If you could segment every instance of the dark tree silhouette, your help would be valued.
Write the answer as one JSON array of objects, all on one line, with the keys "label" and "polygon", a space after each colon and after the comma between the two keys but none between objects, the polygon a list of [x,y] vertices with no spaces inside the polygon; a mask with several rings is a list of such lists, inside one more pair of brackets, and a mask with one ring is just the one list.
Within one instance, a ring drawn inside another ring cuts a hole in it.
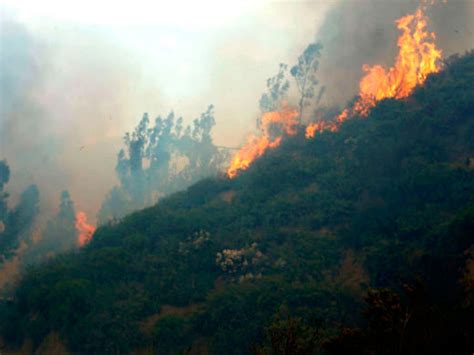
[{"label": "dark tree silhouette", "polygon": [[[298,58],[298,63],[291,68],[290,72],[295,80],[299,93],[300,93],[299,106],[300,117],[303,117],[303,110],[308,103],[307,99],[313,98],[315,95],[315,89],[318,84],[318,81],[316,77],[316,73],[319,67],[319,60],[321,53],[322,45],[318,43],[311,43]],[[324,86],[319,90],[317,101],[319,101],[324,92]]]},{"label": "dark tree silhouette", "polygon": [[150,124],[149,115],[145,114],[133,132],[125,135],[124,140],[125,148],[119,151],[116,170],[120,183],[109,192],[99,212],[99,219],[100,223],[119,218],[132,211],[139,209],[156,202],[161,197],[175,191],[185,188],[200,179],[217,174],[222,168],[228,157],[227,150],[217,148],[213,143],[211,133],[215,123],[214,108],[211,104],[206,111],[190,125],[183,127],[183,120],[180,116],[177,120],[173,111],[165,117],[158,116],[155,120],[154,125]]},{"label": "dark tree silhouette", "polygon": [[13,256],[21,241],[28,243],[30,243],[33,224],[39,211],[39,191],[36,185],[31,185],[21,193],[19,204],[12,210],[7,212],[3,228],[3,233],[0,233],[0,255],[4,258],[9,258]]},{"label": "dark tree silhouette", "polygon": [[59,212],[49,220],[44,230],[41,234],[41,239],[35,244],[28,248],[23,256],[24,264],[26,266],[48,259],[60,252],[64,252],[70,250],[76,246],[77,233],[75,228],[76,216],[74,204],[68,191],[63,191],[60,196]]}]

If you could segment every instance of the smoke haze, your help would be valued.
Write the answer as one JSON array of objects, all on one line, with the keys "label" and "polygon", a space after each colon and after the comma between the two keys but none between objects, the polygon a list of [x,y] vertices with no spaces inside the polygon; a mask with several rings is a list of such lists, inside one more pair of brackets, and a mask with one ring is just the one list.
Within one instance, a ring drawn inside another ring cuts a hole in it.
[{"label": "smoke haze", "polygon": [[[328,5],[324,3],[300,4],[283,3],[246,9],[238,18],[231,18],[228,24],[204,19],[195,25],[176,23],[90,23],[74,19],[66,21],[56,18],[24,16],[21,11],[3,8],[1,20],[1,87],[0,156],[7,159],[12,171],[8,188],[13,198],[30,183],[38,183],[41,194],[43,212],[55,212],[60,191],[68,188],[77,206],[93,218],[106,192],[116,183],[115,171],[116,157],[122,143],[122,135],[136,125],[145,111],[153,118],[159,114],[164,115],[173,110],[189,123],[212,103],[216,106],[216,126],[213,137],[216,144],[231,146],[239,145],[249,129],[253,129],[258,111],[258,99],[265,86],[265,80],[277,70],[279,61],[294,61],[299,52],[312,37]],[[304,25],[294,23],[294,18],[305,18]]]},{"label": "smoke haze", "polygon": [[[316,36],[324,47],[319,74],[322,83],[328,87],[323,102],[330,105],[339,104],[344,104],[358,92],[358,84],[363,74],[361,69],[364,64],[382,64],[388,67],[392,65],[398,49],[396,44],[399,33],[394,22],[399,18],[414,11],[421,2],[417,0],[395,0],[391,1],[369,0],[349,0],[339,2],[330,9]],[[443,51],[444,59],[455,53],[461,53],[472,48],[474,43],[474,3],[469,0],[443,2],[439,0],[427,8],[426,13],[429,18],[428,25],[428,30],[437,33],[436,43]]]},{"label": "smoke haze", "polygon": [[[417,8],[418,2],[410,0],[385,1],[371,0],[346,1],[292,2],[264,2],[254,6],[246,5],[239,9],[229,8],[196,9],[196,16],[185,15],[176,10],[157,9],[156,19],[149,14],[143,22],[131,11],[132,21],[125,21],[127,9],[119,8],[117,18],[104,15],[108,9],[94,13],[92,3],[84,5],[92,15],[88,19],[74,14],[74,9],[52,12],[28,12],[24,3],[12,4],[1,8],[0,55],[0,159],[6,158],[11,168],[11,177],[7,190],[16,195],[30,183],[39,184],[42,212],[55,213],[60,192],[65,189],[69,190],[78,210],[84,210],[93,220],[106,193],[116,182],[115,169],[117,153],[122,145],[122,135],[136,125],[145,111],[152,117],[174,111],[189,123],[211,104],[215,104],[216,126],[212,134],[216,145],[239,146],[249,130],[254,129],[260,95],[265,89],[265,80],[277,72],[279,62],[293,65],[308,43],[321,40],[323,47],[319,76],[326,89],[322,103],[342,105],[356,93],[363,63],[391,65],[397,49],[395,19]],[[428,10],[430,29],[437,32],[439,47],[448,55],[469,49],[473,42],[473,2],[460,0],[435,5]],[[167,18],[172,16],[176,11],[176,22]]]}]

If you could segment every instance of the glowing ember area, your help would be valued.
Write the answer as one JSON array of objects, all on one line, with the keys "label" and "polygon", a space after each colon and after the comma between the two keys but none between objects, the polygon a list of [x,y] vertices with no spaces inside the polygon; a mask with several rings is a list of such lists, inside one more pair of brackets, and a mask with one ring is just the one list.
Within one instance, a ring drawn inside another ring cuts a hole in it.
[{"label": "glowing ember area", "polygon": [[423,84],[429,74],[439,72],[440,68],[440,60],[443,52],[434,44],[435,34],[426,31],[427,21],[422,9],[418,8],[415,13],[406,15],[396,21],[397,28],[403,32],[398,39],[399,52],[393,67],[386,69],[380,65],[364,65],[363,69],[366,74],[360,81],[359,99],[350,110],[346,109],[338,116],[335,122],[322,124],[319,122],[310,124],[306,130],[306,137],[311,138],[318,132],[328,129],[337,130],[340,123],[344,121],[352,115],[356,114],[363,117],[367,116],[371,109],[375,106],[377,102],[386,98],[393,98],[400,99],[409,95],[417,85]]},{"label": "glowing ember area", "polygon": [[280,112],[267,112],[262,117],[262,132],[260,136],[250,135],[246,144],[237,152],[233,158],[230,166],[227,171],[227,175],[231,178],[235,177],[239,171],[247,169],[255,159],[263,155],[266,150],[278,147],[284,135],[294,135],[297,133],[298,119],[299,114],[297,110],[290,108],[285,104]]},{"label": "glowing ember area", "polygon": [[76,215],[76,229],[78,233],[78,243],[81,247],[82,246],[88,243],[92,238],[94,232],[96,228],[92,225],[87,223],[87,217],[85,213],[83,212],[78,212]]},{"label": "glowing ember area", "polygon": [[314,137],[317,133],[319,133],[323,131],[330,131],[334,132],[338,130],[338,126],[337,121],[335,122],[323,121],[317,121],[319,122],[312,123],[308,125],[305,132],[305,136],[306,138],[310,138]]}]

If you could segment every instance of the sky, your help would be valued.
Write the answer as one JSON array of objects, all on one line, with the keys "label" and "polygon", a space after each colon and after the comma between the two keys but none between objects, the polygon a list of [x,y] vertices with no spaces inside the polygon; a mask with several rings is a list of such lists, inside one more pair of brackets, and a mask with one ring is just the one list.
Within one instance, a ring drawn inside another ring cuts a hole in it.
[{"label": "sky", "polygon": [[[74,82],[80,86],[81,72],[71,74],[80,68],[114,76],[119,81],[122,77],[128,81],[113,90],[123,90],[124,95],[135,96],[132,101],[133,111],[125,113],[134,117],[119,117],[121,125],[109,125],[106,132],[110,135],[123,134],[123,128],[131,128],[146,110],[153,116],[173,109],[189,120],[198,116],[210,102],[215,104],[218,124],[215,134],[216,141],[238,144],[248,124],[254,122],[259,98],[265,87],[265,80],[276,73],[279,62],[294,63],[305,46],[315,38],[316,31],[332,1],[311,2],[295,1],[132,1],[117,2],[101,1],[40,1],[7,0],[3,2],[18,21],[23,24],[52,51],[52,72],[48,80],[52,87],[45,94],[52,98],[57,93],[65,99],[60,86]],[[232,134],[228,134],[227,124],[237,125]],[[122,68],[113,73],[107,68],[115,65]],[[106,55],[113,53],[118,57],[111,59]]]}]

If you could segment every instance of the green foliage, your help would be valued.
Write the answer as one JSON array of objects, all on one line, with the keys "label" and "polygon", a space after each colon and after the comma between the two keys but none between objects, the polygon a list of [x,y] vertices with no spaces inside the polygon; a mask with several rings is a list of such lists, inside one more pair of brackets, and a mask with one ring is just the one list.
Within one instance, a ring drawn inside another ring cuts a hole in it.
[{"label": "green foliage", "polygon": [[473,330],[472,323],[473,309],[472,305],[467,307],[459,305],[453,310],[433,303],[424,286],[418,282],[411,285],[404,285],[404,294],[402,295],[389,289],[382,289],[370,290],[366,298],[367,307],[363,312],[367,322],[362,329],[352,328],[344,328],[339,336],[331,339],[325,343],[324,347],[329,354],[356,353],[410,354],[431,353],[468,353],[473,346],[472,335]]},{"label": "green foliage", "polygon": [[300,317],[291,317],[287,314],[279,314],[267,328],[267,335],[269,346],[259,349],[259,352],[265,354],[271,353],[276,355],[293,354],[313,354],[317,352],[321,345],[322,334],[319,328],[319,322],[316,320],[309,322]]},{"label": "green foliage", "polygon": [[[472,307],[472,292],[462,282],[473,241],[474,199],[473,138],[474,126],[474,52],[447,62],[443,72],[432,76],[406,100],[385,100],[375,107],[367,119],[345,121],[338,132],[325,132],[310,140],[303,139],[303,133],[284,140],[279,148],[271,151],[234,179],[219,177],[202,180],[183,191],[164,198],[154,206],[124,217],[121,221],[100,227],[89,244],[78,252],[56,257],[26,273],[12,301],[2,305],[1,331],[12,345],[28,338],[38,344],[50,331],[58,331],[71,351],[82,353],[126,353],[138,348],[149,347],[167,353],[199,349],[200,344],[213,353],[242,354],[253,350],[274,353],[305,353],[323,350],[335,352],[346,349],[348,353],[381,352],[423,353],[439,347],[447,352],[472,347],[468,340],[474,338],[468,321]],[[151,135],[143,133],[146,123],[129,137],[129,143],[136,142],[140,155],[146,155]],[[202,124],[208,128],[187,133],[194,140],[205,142],[212,120],[205,115]],[[402,292],[400,284],[414,285],[417,278],[424,280],[423,292]],[[158,319],[151,332],[143,331],[143,325],[150,319]],[[132,174],[130,151],[121,158],[127,164],[127,174]],[[361,317],[365,294],[367,298],[366,317]],[[176,314],[166,314],[163,306],[172,306]],[[163,121],[157,127],[177,127]],[[422,331],[426,325],[431,332],[429,337]],[[414,317],[406,321],[407,309]]]},{"label": "green foliage", "polygon": [[187,337],[187,321],[185,318],[176,316],[165,316],[156,323],[153,330],[154,348],[158,350],[160,354],[174,354],[184,350],[190,346],[190,340],[188,335]]}]

